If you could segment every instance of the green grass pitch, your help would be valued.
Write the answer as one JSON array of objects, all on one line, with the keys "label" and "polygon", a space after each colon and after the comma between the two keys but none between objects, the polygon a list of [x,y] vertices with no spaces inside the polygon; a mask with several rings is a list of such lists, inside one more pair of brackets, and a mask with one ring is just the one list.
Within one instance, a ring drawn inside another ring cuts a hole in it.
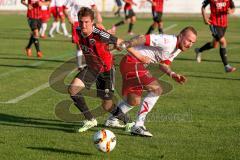
[{"label": "green grass pitch", "polygon": [[[235,160],[240,158],[240,27],[239,18],[230,18],[229,27],[226,33],[226,38],[228,42],[228,58],[231,65],[237,67],[237,72],[226,74],[219,56],[219,49],[213,49],[203,53],[203,63],[197,64],[195,59],[194,47],[199,47],[212,39],[209,29],[203,22],[201,17],[164,17],[164,26],[167,34],[177,34],[184,26],[193,25],[198,31],[198,40],[192,49],[178,56],[172,65],[172,70],[187,76],[188,82],[184,85],[179,85],[165,75],[160,78],[169,84],[174,88],[167,94],[162,96],[149,115],[146,124],[147,128],[154,134],[153,138],[134,137],[119,129],[109,129],[117,135],[117,147],[108,155],[95,150],[92,139],[94,133],[103,127],[104,120],[109,116],[106,114],[98,118],[99,126],[84,133],[75,133],[74,129],[80,123],[72,123],[64,122],[57,118],[54,111],[56,105],[63,100],[70,100],[69,96],[55,91],[48,86],[49,77],[56,68],[75,56],[75,46],[71,44],[70,40],[59,35],[52,39],[40,40],[41,48],[44,54],[43,58],[39,59],[35,57],[29,59],[24,52],[24,48],[28,42],[29,30],[25,16],[7,15],[0,15],[0,117],[0,160],[16,160],[20,159],[29,160],[98,160],[102,159],[121,160],[194,160]],[[137,34],[144,34],[151,23],[151,18],[147,19],[138,19],[133,31]],[[126,33],[128,25],[120,27],[116,35],[125,39],[130,38]],[[87,102],[92,109],[101,104],[99,99],[88,97]],[[104,18],[104,25],[108,28],[121,19],[115,18]],[[116,85],[118,94],[121,88],[120,75],[118,72]],[[75,72],[66,78],[65,83],[69,83]],[[130,112],[134,120],[138,108]],[[116,60],[117,67],[121,56],[117,55]],[[157,67],[152,71],[158,76]],[[71,110],[77,114],[76,110],[72,105]],[[35,56],[35,48],[32,52]]]}]

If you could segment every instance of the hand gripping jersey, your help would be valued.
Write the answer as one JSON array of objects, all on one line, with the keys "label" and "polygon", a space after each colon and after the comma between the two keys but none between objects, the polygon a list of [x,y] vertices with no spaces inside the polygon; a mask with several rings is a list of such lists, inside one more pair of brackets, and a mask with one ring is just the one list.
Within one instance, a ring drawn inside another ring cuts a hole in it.
[{"label": "hand gripping jersey", "polygon": [[151,59],[151,63],[164,63],[168,65],[170,65],[173,60],[181,51],[181,50],[176,48],[177,41],[177,37],[174,35],[156,34],[149,34],[151,35],[146,35],[146,41],[145,45],[137,46],[133,48],[137,50],[138,50],[140,54],[141,54],[150,58]]}]

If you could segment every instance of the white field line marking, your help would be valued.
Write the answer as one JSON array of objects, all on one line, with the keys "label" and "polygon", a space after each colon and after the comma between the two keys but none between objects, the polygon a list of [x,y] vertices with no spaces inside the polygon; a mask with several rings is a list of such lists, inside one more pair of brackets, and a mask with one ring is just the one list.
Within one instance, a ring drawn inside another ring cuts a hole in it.
[{"label": "white field line marking", "polygon": [[175,24],[171,25],[163,29],[164,32],[176,27],[177,25],[178,27],[178,24]]},{"label": "white field line marking", "polygon": [[31,96],[39,91],[49,87],[49,83],[47,83],[49,82],[45,83],[33,89],[32,89],[25,93],[13,99],[9,100],[5,102],[1,102],[3,103],[8,104],[14,103],[17,103],[22,100]]},{"label": "white field line marking", "polygon": [[[9,100],[5,102],[0,102],[0,103],[5,104],[12,104],[17,103],[22,100],[31,96],[39,91],[49,87],[49,82],[47,82],[35,88],[30,90],[23,94],[15,98]],[[36,66],[41,64],[45,62],[38,62],[33,64],[30,66],[36,65]],[[25,69],[16,69],[11,72],[10,73],[12,73],[16,72],[21,70],[21,71]],[[57,57],[55,58],[63,58],[67,55],[62,55]],[[8,72],[5,74],[9,73],[9,72]]]}]

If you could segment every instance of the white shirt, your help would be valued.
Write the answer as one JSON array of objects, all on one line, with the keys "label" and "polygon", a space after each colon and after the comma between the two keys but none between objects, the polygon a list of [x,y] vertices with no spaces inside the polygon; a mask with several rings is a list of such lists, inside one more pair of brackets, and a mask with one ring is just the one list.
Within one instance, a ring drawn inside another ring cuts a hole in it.
[{"label": "white shirt", "polygon": [[83,7],[86,7],[91,8],[97,4],[93,1],[95,0],[67,0],[65,4],[64,4],[69,11],[69,14],[71,18],[74,22],[77,22],[78,20],[78,14],[79,10]]},{"label": "white shirt", "polygon": [[139,51],[139,53],[150,58],[151,59],[151,63],[157,63],[165,61],[169,61],[172,62],[175,57],[181,52],[181,50],[176,48],[177,41],[177,37],[175,35],[157,34],[149,34],[151,35],[146,35],[146,45],[143,45],[134,47],[135,50]]}]

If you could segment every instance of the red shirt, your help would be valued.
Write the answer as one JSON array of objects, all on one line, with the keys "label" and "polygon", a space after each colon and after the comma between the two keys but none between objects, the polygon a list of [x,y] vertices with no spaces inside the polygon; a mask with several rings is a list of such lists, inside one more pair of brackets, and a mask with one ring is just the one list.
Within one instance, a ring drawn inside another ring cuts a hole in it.
[{"label": "red shirt", "polygon": [[153,6],[152,4],[152,10],[158,12],[163,12],[163,6],[164,0],[152,0],[152,2],[153,2],[157,5]]},{"label": "red shirt", "polygon": [[[132,6],[133,0],[129,0],[125,1],[125,3],[124,10],[128,10],[132,9]],[[132,3],[129,3],[130,2]]]},{"label": "red shirt", "polygon": [[208,4],[210,4],[210,8],[211,12],[210,16],[211,24],[215,26],[223,27],[227,27],[228,23],[228,14],[227,12],[229,8],[235,8],[234,3],[232,0],[205,0],[203,1],[203,5],[204,9]]},{"label": "red shirt", "polygon": [[27,12],[27,17],[29,18],[36,19],[40,19],[42,16],[42,12],[41,8],[38,3],[38,2],[42,1],[40,2],[43,2],[43,0],[28,0],[28,4],[29,4],[33,7],[32,9],[28,9]]},{"label": "red shirt", "polygon": [[81,32],[81,27],[77,28],[77,32],[79,37],[79,45],[82,50],[85,57],[86,64],[89,66],[89,69],[96,71],[100,73],[108,71],[112,68],[113,64],[113,56],[110,52],[108,48],[109,48],[109,44],[116,44],[117,40],[118,39],[112,36],[112,35],[105,31],[96,27],[93,27],[93,31],[89,36],[85,37]]}]

